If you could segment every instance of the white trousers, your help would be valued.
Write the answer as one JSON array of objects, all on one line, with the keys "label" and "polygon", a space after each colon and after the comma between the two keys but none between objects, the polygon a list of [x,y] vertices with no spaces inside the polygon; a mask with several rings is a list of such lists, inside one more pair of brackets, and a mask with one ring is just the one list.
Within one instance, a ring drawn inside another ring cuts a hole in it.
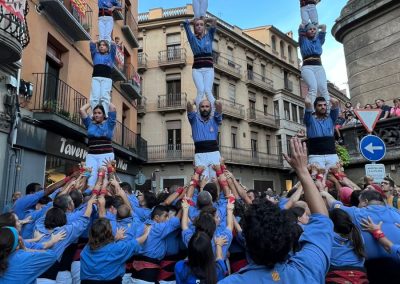
[{"label": "white trousers", "polygon": [[301,13],[302,25],[304,25],[304,26],[308,24],[310,20],[314,25],[317,25],[318,23],[318,15],[317,11],[316,6],[315,4],[308,4],[308,5],[301,7]]},{"label": "white trousers", "polygon": [[205,17],[208,7],[208,0],[193,0],[192,3],[193,4],[194,16],[196,18]]},{"label": "white trousers", "polygon": [[103,77],[92,77],[92,81],[90,99],[90,104],[93,112],[94,107],[100,104],[104,107],[106,117],[108,114],[110,101],[111,99],[112,79]]},{"label": "white trousers", "polygon": [[199,105],[201,101],[205,99],[204,95],[210,101],[212,109],[213,108],[214,108],[215,99],[212,93],[213,84],[214,80],[214,68],[201,68],[199,69],[192,69],[192,74],[193,80],[197,89],[197,95],[195,101],[197,110],[199,110]]},{"label": "white trousers", "polygon": [[220,164],[220,162],[221,156],[219,151],[213,151],[215,152],[201,153],[196,153],[194,157],[195,165],[196,166],[202,166],[206,169],[203,171],[203,175],[210,180],[211,180],[212,177],[216,177],[216,174],[212,166],[216,164]]},{"label": "white trousers", "polygon": [[61,271],[63,272],[58,272],[56,279],[57,280],[53,280],[45,278],[37,278],[36,284],[72,284],[72,280],[71,273],[68,271]]},{"label": "white trousers", "polygon": [[81,267],[80,261],[73,261],[71,265],[71,266],[72,284],[80,284],[80,265]]},{"label": "white trousers", "polygon": [[318,94],[326,99],[328,106],[329,104],[330,96],[328,92],[327,84],[327,80],[325,71],[322,65],[304,65],[301,69],[301,73],[302,77],[308,86],[308,96],[313,104],[317,96],[317,92]]},{"label": "white trousers", "polygon": [[113,18],[112,16],[102,16],[98,17],[98,24],[99,40],[105,40],[109,42],[110,44],[111,40],[112,42],[111,35],[113,28],[114,23]]},{"label": "white trousers", "polygon": [[339,158],[337,154],[329,154],[327,155],[309,155],[309,164],[314,164],[318,166],[320,168],[328,170],[333,167],[336,167],[338,162],[339,162]]},{"label": "white trousers", "polygon": [[97,178],[98,168],[100,168],[105,160],[108,159],[114,160],[114,153],[108,153],[104,154],[87,154],[86,159],[86,167],[92,168],[91,176],[88,180],[88,187],[93,188],[96,182]]}]

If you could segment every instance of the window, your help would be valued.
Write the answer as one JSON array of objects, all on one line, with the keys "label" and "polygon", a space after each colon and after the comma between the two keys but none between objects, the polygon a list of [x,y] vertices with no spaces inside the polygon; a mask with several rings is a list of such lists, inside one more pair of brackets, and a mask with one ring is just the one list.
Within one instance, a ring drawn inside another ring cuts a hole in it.
[{"label": "window", "polygon": [[139,54],[141,52],[143,52],[143,38],[139,38],[141,39],[138,39],[138,46],[139,44],[138,50]]},{"label": "window", "polygon": [[236,102],[236,87],[235,85],[230,83],[228,89],[229,100],[233,102]]},{"label": "window", "polygon": [[289,155],[291,154],[290,147],[290,141],[292,137],[293,136],[287,135],[286,136],[286,140],[287,154]]},{"label": "window", "polygon": [[[63,92],[63,88],[60,88],[59,84],[59,80],[60,70],[63,66],[62,58],[62,51],[57,44],[49,41],[47,44],[46,57],[45,66],[44,89],[43,97],[44,95],[44,106],[49,108],[53,112],[59,111],[55,108],[59,107],[59,99],[63,100],[67,99],[67,94]],[[49,34],[49,39],[52,39]]]},{"label": "window", "polygon": [[287,71],[284,71],[284,85],[285,89],[289,89],[288,83],[289,81],[289,75]]},{"label": "window", "polygon": [[233,127],[232,125],[231,130],[231,146],[232,148],[236,148],[238,147],[237,142],[237,127]]},{"label": "window", "polygon": [[277,141],[278,151],[278,155],[280,155],[281,156],[283,152],[282,144],[282,140],[281,135],[277,135],[276,137]]},{"label": "window", "polygon": [[234,68],[235,68],[235,63],[233,61],[234,57],[233,56],[233,48],[229,47],[227,49],[227,53],[228,65]]},{"label": "window", "polygon": [[[181,149],[181,122],[180,120],[176,120],[174,121],[166,121],[167,135],[167,143],[168,143],[167,147],[168,151],[180,151]],[[174,155],[174,153],[171,154]]]},{"label": "window", "polygon": [[215,98],[215,99],[219,99],[219,84],[214,83],[213,86],[213,94]]},{"label": "window", "polygon": [[266,80],[266,66],[263,64],[261,64],[261,74],[262,78],[261,78],[264,83]]},{"label": "window", "polygon": [[171,34],[167,35],[167,57],[168,61],[172,61],[174,60],[181,59],[181,40],[180,33],[176,33],[178,34]]},{"label": "window", "polygon": [[271,38],[271,45],[273,50],[276,51],[276,37],[273,35]]},{"label": "window", "polygon": [[141,137],[141,123],[137,123],[137,136],[140,137]]},{"label": "window", "polygon": [[293,54],[293,50],[292,46],[289,45],[288,48],[288,57],[290,61],[293,61],[293,55],[292,52]]},{"label": "window", "polygon": [[263,105],[264,115],[268,115],[268,99],[264,97],[263,100]]},{"label": "window", "polygon": [[281,57],[285,57],[285,45],[283,41],[281,39],[280,44],[280,49]]},{"label": "window", "polygon": [[287,120],[291,120],[290,115],[290,106],[289,102],[284,101],[284,111],[285,119]]},{"label": "window", "polygon": [[274,115],[277,117],[279,117],[280,112],[279,111],[279,101],[274,101]]},{"label": "window", "polygon": [[254,190],[258,193],[256,194],[260,196],[262,193],[266,192],[268,188],[274,189],[273,188],[273,181],[255,180],[254,181]]},{"label": "window", "polygon": [[181,104],[181,75],[179,74],[168,74],[166,78],[167,82],[166,81],[167,89],[166,106],[180,106]]},{"label": "window", "polygon": [[303,107],[299,107],[299,123],[303,123],[304,117],[304,109]]},{"label": "window", "polygon": [[270,135],[266,135],[266,152],[267,154],[271,154],[271,137]]},{"label": "window", "polygon": [[252,157],[255,158],[257,157],[258,151],[258,147],[257,143],[258,145],[257,139],[258,133],[256,132],[251,132],[251,143]]},{"label": "window", "polygon": [[256,119],[256,112],[255,105],[255,101],[251,100],[249,100],[249,118],[252,119]]},{"label": "window", "polygon": [[291,104],[292,116],[292,120],[295,122],[300,122],[298,121],[297,106],[295,104]]},{"label": "window", "polygon": [[247,57],[247,70],[248,78],[249,80],[253,80],[253,59]]}]

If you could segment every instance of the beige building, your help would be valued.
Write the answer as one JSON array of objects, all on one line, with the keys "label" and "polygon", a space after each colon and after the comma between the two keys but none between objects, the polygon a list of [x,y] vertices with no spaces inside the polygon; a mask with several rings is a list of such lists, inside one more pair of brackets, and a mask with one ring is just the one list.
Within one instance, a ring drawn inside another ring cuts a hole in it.
[{"label": "beige building", "polygon": [[[87,0],[85,5],[80,7],[70,0],[39,0],[34,3],[29,1],[30,11],[27,16],[30,43],[13,61],[19,61],[21,69],[11,75],[20,85],[19,91],[13,90],[12,97],[20,102],[21,116],[15,132],[11,133],[10,128],[3,130],[7,138],[3,141],[5,154],[0,166],[4,181],[1,194],[7,201],[13,191],[24,190],[26,185],[31,182],[45,183],[46,179],[57,180],[87,156],[86,131],[81,122],[78,111],[81,106],[88,101],[91,87],[91,77],[93,66],[89,49],[89,40],[98,41],[98,9],[96,0]],[[121,61],[115,64],[112,77],[113,81],[112,102],[117,106],[117,123],[113,140],[119,173],[122,179],[133,183],[138,166],[146,160],[146,141],[137,135],[137,99],[141,98],[140,80],[137,74],[137,61],[138,35],[137,17],[138,1],[124,0],[122,11],[115,11],[113,37],[119,37],[122,42],[120,57]],[[5,108],[2,103],[0,110],[9,115],[9,125],[15,123],[15,108]],[[4,80],[1,84],[2,95],[6,85]]]},{"label": "beige building", "polygon": [[[286,153],[289,139],[304,127],[301,123],[304,111],[304,102],[300,90],[300,75],[297,53],[297,42],[293,40],[291,33],[286,34],[271,26],[264,26],[245,30],[217,18],[218,26],[213,44],[215,69],[214,96],[222,102],[224,118],[219,135],[220,149],[222,155],[237,178],[249,188],[260,190],[272,187],[278,190],[290,186],[291,182],[288,165],[282,161],[282,153]],[[192,172],[194,149],[190,125],[187,118],[186,107],[187,101],[193,101],[196,95],[196,89],[192,79],[192,70],[193,56],[182,23],[185,19],[193,17],[192,5],[170,9],[153,9],[146,13],[139,14],[139,58],[138,67],[143,79],[142,89],[143,95],[138,111],[138,131],[148,142],[148,161],[141,170],[147,179],[147,186],[153,176],[152,186],[160,189],[170,186],[175,183],[184,184]]]}]

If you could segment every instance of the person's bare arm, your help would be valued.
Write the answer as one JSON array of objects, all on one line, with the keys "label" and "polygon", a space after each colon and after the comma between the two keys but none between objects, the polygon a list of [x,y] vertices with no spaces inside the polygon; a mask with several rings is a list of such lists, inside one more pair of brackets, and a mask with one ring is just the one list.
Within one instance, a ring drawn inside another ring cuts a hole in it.
[{"label": "person's bare arm", "polygon": [[193,105],[189,100],[187,103],[187,113],[190,113],[194,111],[193,109]]},{"label": "person's bare arm", "polygon": [[285,205],[284,207],[285,209],[289,209],[294,206],[294,205],[300,198],[303,191],[303,190],[302,186],[300,182],[298,182],[295,187],[296,189],[295,193],[290,197],[288,201]]},{"label": "person's bare arm", "polygon": [[88,117],[88,116],[87,112],[90,107],[90,104],[88,103],[86,104],[81,107],[79,112],[82,119],[84,119]]},{"label": "person's bare arm", "polygon": [[182,212],[181,227],[182,231],[187,230],[189,227],[189,215],[188,217],[189,211],[189,205],[186,199],[183,199],[182,202]]},{"label": "person's bare arm", "polygon": [[168,196],[164,202],[162,204],[167,206],[171,204],[177,199],[185,192],[185,188],[183,187],[178,187],[176,191]]},{"label": "person's bare arm", "polygon": [[109,111],[112,112],[116,112],[116,106],[114,104],[110,102],[109,107]]},{"label": "person's bare arm", "polygon": [[216,18],[212,17],[208,18],[205,19],[206,24],[208,24],[212,27],[216,27],[217,26],[217,22]]},{"label": "person's bare arm", "polygon": [[333,109],[335,109],[339,108],[339,101],[336,99],[332,97],[330,100],[332,108]]},{"label": "person's bare arm", "polygon": [[105,218],[106,214],[105,203],[106,203],[105,198],[103,195],[99,195],[101,196],[98,196],[97,205],[98,203],[98,214],[100,218]]},{"label": "person's bare arm", "polygon": [[227,225],[227,229],[231,231],[233,231],[234,223],[233,219],[234,219],[233,211],[234,209],[234,201],[231,201],[230,199],[231,197],[234,198],[232,195],[228,198],[227,209],[227,220],[226,218]]},{"label": "person's bare arm", "polygon": [[291,156],[289,157],[286,153],[284,156],[286,160],[292,167],[296,172],[299,179],[304,189],[304,193],[306,201],[308,204],[312,213],[317,213],[322,214],[328,216],[328,211],[321,196],[308,171],[307,167],[308,161],[306,144],[301,142],[298,138],[292,138],[290,141]]},{"label": "person's bare arm", "polygon": [[218,100],[216,100],[215,103],[215,107],[216,111],[220,114],[222,114],[223,108],[222,103]]},{"label": "person's bare arm", "polygon": [[384,234],[381,229],[381,227],[383,222],[382,221],[377,224],[374,223],[372,219],[369,216],[368,219],[362,219],[361,224],[363,228],[363,230],[367,231],[372,234],[375,239],[379,242],[388,253],[390,253],[393,245],[393,242],[388,239]]},{"label": "person's bare arm", "polygon": [[223,235],[222,237],[218,237],[214,239],[216,250],[216,260],[223,260],[223,252],[222,247],[227,244],[227,241],[225,237]]},{"label": "person's bare arm", "polygon": [[305,101],[305,106],[307,110],[312,110],[313,108],[311,100],[309,96],[306,96]]},{"label": "person's bare arm", "polygon": [[319,28],[321,32],[326,32],[327,27],[326,26],[325,24],[322,24],[317,27]]}]

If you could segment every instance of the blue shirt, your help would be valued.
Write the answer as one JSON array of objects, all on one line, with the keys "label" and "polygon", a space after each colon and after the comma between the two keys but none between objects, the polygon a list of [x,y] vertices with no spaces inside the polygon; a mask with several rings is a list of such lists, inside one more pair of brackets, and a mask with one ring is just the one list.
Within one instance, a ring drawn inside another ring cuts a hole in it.
[{"label": "blue shirt", "polygon": [[215,27],[210,27],[205,35],[201,38],[196,37],[193,33],[191,29],[190,24],[188,20],[184,21],[184,26],[188,40],[194,55],[207,54],[212,54],[213,50],[213,44],[214,36],[216,29]]},{"label": "blue shirt", "polygon": [[348,239],[343,237],[336,233],[334,233],[332,252],[331,259],[331,265],[337,267],[342,267],[346,266],[355,267],[363,267],[365,259],[358,256],[355,252],[352,242]]},{"label": "blue shirt", "polygon": [[387,238],[396,244],[400,243],[400,229],[396,225],[396,223],[400,223],[400,212],[396,209],[387,205],[370,205],[360,208],[343,206],[342,202],[336,201],[332,206],[336,208],[340,208],[348,213],[352,219],[353,223],[358,227],[364,240],[365,248],[367,259],[384,258],[391,258],[400,263],[400,259],[394,255],[387,252],[385,250],[372,236],[369,232],[363,231],[361,225],[361,220],[370,217],[375,224],[377,224],[381,221],[383,222],[382,226],[382,230]]},{"label": "blue shirt", "polygon": [[102,137],[106,137],[111,140],[113,136],[114,126],[115,128],[116,122],[116,112],[108,112],[108,118],[104,121],[101,123],[94,123],[90,117],[91,116],[88,116],[84,119],[82,119],[83,123],[87,129],[88,136],[89,138],[98,137],[96,138]]},{"label": "blue shirt", "polygon": [[327,216],[319,214],[312,214],[310,221],[301,237],[299,241],[302,249],[291,257],[285,262],[276,264],[272,270],[263,265],[259,265],[252,263],[242,269],[237,273],[233,274],[218,282],[220,284],[231,284],[254,283],[260,284],[281,283],[305,283],[309,284],[314,283],[316,284],[325,283],[325,276],[328,270],[331,252],[333,237],[333,223]]},{"label": "blue shirt", "polygon": [[55,262],[57,258],[56,254],[53,250],[29,252],[21,249],[18,249],[9,256],[8,263],[8,267],[5,272],[0,278],[0,284],[14,284],[18,283],[31,284],[35,284],[37,278],[51,267]]},{"label": "blue shirt", "polygon": [[166,239],[170,233],[180,228],[180,219],[176,217],[171,217],[167,222],[158,223],[152,220],[148,221],[147,224],[151,225],[150,233],[141,250],[140,249],[140,254],[150,258],[161,260],[164,258],[167,250],[166,247]]},{"label": "blue shirt", "polygon": [[148,208],[142,207],[141,207],[137,198],[135,194],[132,194],[127,196],[133,209],[133,216],[141,222],[145,222],[151,219],[151,214],[152,210]]},{"label": "blue shirt", "polygon": [[113,43],[111,43],[109,52],[105,53],[100,53],[97,49],[96,44],[92,42],[90,42],[90,49],[92,60],[94,65],[106,65],[111,68],[113,67],[115,61],[116,53],[116,45]]},{"label": "blue shirt", "polygon": [[113,7],[113,6],[117,7],[121,7],[121,3],[119,1],[115,0],[98,0],[98,8],[101,9],[108,9]]},{"label": "blue shirt", "polygon": [[[227,242],[222,248],[223,259],[226,259],[228,250],[231,244],[233,238],[232,231],[231,231],[225,227],[225,228],[218,227],[214,234],[214,239],[222,236],[226,238]],[[190,240],[194,234],[196,229],[192,226],[187,229],[182,231],[182,240],[184,244],[188,247]],[[211,243],[214,254],[215,254],[216,250],[216,246],[214,240],[211,240]]]},{"label": "blue shirt", "polygon": [[[175,266],[176,284],[195,284],[199,283],[200,279],[197,278],[191,271],[187,261],[183,260],[177,262]],[[217,281],[221,280],[228,274],[228,270],[224,261],[222,260],[217,260],[216,263]]]},{"label": "blue shirt", "polygon": [[44,190],[42,190],[32,194],[29,194],[18,199],[14,204],[12,211],[17,215],[19,219],[24,219],[27,212],[26,211],[30,209],[34,209],[34,207],[37,203],[44,195]]},{"label": "blue shirt", "polygon": [[22,226],[21,233],[20,233],[23,239],[29,239],[33,238],[35,225],[36,221],[40,218],[46,213],[48,207],[44,206],[39,210],[28,210],[26,216],[27,217],[31,217],[33,221]]},{"label": "blue shirt", "polygon": [[322,48],[323,43],[324,45],[325,40],[326,32],[318,32],[318,33],[314,38],[310,39],[305,35],[307,30],[299,28],[299,45],[301,54],[303,58],[303,59],[312,56],[321,56],[323,51]]},{"label": "blue shirt", "polygon": [[205,121],[198,112],[188,112],[188,118],[191,125],[193,141],[195,142],[211,140],[218,140],[218,132],[219,126],[222,122],[222,115],[215,111],[213,116],[209,119]]},{"label": "blue shirt", "polygon": [[335,108],[330,110],[330,115],[323,119],[318,119],[312,114],[313,110],[306,109],[305,111],[304,122],[306,126],[307,130],[307,138],[326,137],[332,137],[334,134],[334,128],[335,122],[339,114],[339,108]]},{"label": "blue shirt", "polygon": [[139,243],[134,239],[125,239],[117,242],[110,243],[98,249],[94,250],[90,249],[89,245],[85,246],[81,253],[81,259],[80,276],[81,280],[111,280],[119,276],[123,276],[125,272],[125,262],[130,259],[132,255],[138,252],[140,248]]}]

